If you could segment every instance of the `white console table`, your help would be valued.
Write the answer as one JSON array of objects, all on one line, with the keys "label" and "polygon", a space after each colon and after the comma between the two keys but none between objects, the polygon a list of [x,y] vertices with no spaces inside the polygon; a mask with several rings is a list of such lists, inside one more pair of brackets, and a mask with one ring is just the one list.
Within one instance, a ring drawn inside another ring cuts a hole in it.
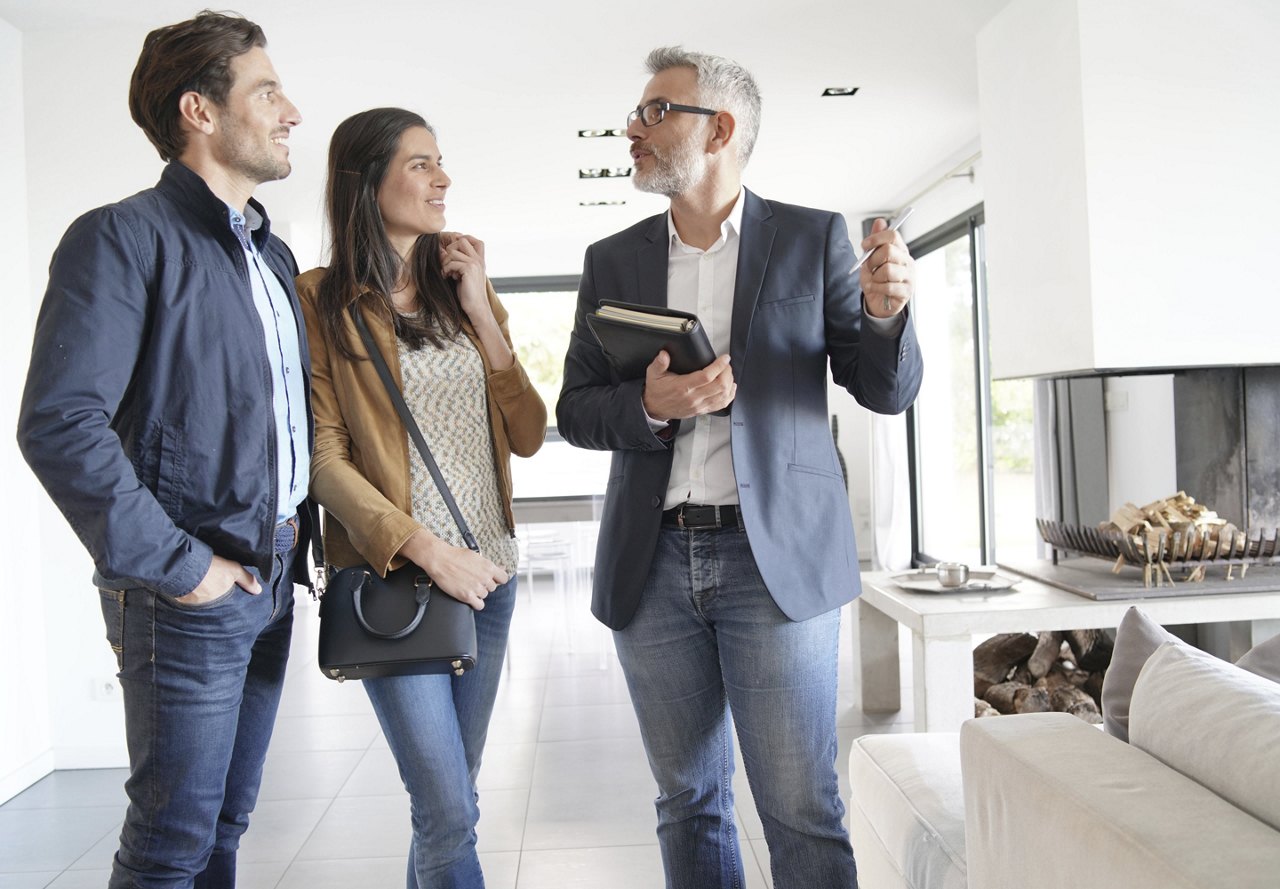
[{"label": "white console table", "polygon": [[1160,624],[1197,624],[1280,619],[1280,591],[1097,601],[1024,577],[1012,591],[985,593],[916,593],[905,591],[889,580],[893,573],[867,573],[862,576],[863,593],[856,603],[862,709],[869,713],[897,712],[901,708],[898,625],[906,626],[912,633],[914,677],[914,722],[916,731],[958,731],[962,722],[973,717],[972,649],[974,635],[1115,627],[1130,606],[1137,605]]}]

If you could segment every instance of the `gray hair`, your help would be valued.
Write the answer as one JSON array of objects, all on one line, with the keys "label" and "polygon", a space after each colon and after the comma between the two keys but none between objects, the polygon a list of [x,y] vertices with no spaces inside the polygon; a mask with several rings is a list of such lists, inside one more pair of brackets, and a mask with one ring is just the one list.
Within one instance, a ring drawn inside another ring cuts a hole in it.
[{"label": "gray hair", "polygon": [[657,47],[649,53],[645,64],[652,75],[672,68],[685,67],[695,69],[698,92],[698,100],[703,106],[729,111],[734,117],[737,127],[736,136],[738,160],[744,168],[751,155],[758,134],[761,115],[761,95],[756,81],[746,69],[734,61],[713,55],[685,50],[680,46]]}]

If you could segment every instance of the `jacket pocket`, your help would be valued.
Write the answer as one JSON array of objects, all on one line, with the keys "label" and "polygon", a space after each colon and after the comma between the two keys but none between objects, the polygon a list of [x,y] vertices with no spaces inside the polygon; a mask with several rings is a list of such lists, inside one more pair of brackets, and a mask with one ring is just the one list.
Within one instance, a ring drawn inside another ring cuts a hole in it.
[{"label": "jacket pocket", "polygon": [[766,299],[762,298],[759,303],[760,307],[781,307],[789,305],[811,302],[815,301],[815,293],[804,294],[787,297],[773,298]]},{"label": "jacket pocket", "polygon": [[787,464],[787,470],[811,474],[833,479],[843,483],[844,479],[840,473],[812,466],[797,464]]},{"label": "jacket pocket", "polygon": [[169,516],[176,519],[183,514],[187,470],[186,463],[186,438],[184,426],[165,423],[162,427],[159,444],[159,461],[157,482],[155,490],[157,499],[162,507]]}]

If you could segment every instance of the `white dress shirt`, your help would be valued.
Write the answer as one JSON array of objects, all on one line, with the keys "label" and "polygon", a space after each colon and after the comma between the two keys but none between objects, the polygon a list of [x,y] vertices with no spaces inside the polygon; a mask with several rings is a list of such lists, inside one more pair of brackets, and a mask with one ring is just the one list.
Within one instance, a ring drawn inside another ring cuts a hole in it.
[{"label": "white dress shirt", "polygon": [[[670,210],[667,214],[669,241],[667,307],[696,313],[717,356],[730,351],[732,315],[745,191],[741,189],[729,216],[722,222],[720,238],[705,251],[686,245],[678,235]],[[704,415],[682,422],[674,441],[673,465],[663,509],[686,503],[725,505],[739,503],[730,445],[730,417]]]},{"label": "white dress shirt", "polygon": [[[669,209],[667,214],[669,245],[667,307],[697,314],[717,355],[729,354],[745,189],[740,189],[736,202],[721,226],[720,238],[705,251],[685,244],[678,234]],[[669,509],[686,502],[705,505],[726,505],[739,503],[731,450],[731,425],[729,416],[704,415],[682,421],[674,440],[673,464],[663,508]],[[896,338],[905,324],[901,314],[884,320],[863,313],[863,331]],[[657,431],[668,425],[650,418],[650,425]],[[741,369],[732,368],[736,379]]]}]

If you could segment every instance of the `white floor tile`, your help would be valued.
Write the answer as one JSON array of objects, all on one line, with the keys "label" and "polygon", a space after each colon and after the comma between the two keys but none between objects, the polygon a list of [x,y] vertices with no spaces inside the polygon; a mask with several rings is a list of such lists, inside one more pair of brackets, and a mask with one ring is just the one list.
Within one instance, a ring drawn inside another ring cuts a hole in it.
[{"label": "white floor tile", "polygon": [[81,857],[108,833],[117,829],[122,814],[119,806],[46,809],[0,809],[0,870],[7,872],[40,871],[62,871]]},{"label": "white floor tile", "polygon": [[567,706],[547,707],[543,711],[538,738],[539,741],[566,741],[633,737],[640,738],[640,731],[634,710],[629,702],[625,703],[579,706]]},{"label": "white floor tile", "polygon": [[267,756],[259,797],[259,801],[297,799],[331,799],[342,789],[365,754],[359,750],[344,750],[326,751],[305,750],[301,751],[273,751]]},{"label": "white floor tile", "polygon": [[0,873],[0,889],[43,889],[59,876],[59,871],[45,872]]},{"label": "white floor tile", "polygon": [[358,858],[390,858],[407,856],[411,834],[408,797],[402,790],[398,795],[373,797],[340,797],[332,802],[298,853],[298,860]]},{"label": "white floor tile", "polygon": [[663,885],[664,879],[659,849],[655,844],[538,851],[527,851],[522,854],[517,889],[634,889],[652,889]]},{"label": "white floor tile", "polygon": [[406,883],[407,847],[400,856],[376,858],[342,858],[296,861],[291,864],[276,885],[276,889],[403,889]]}]

